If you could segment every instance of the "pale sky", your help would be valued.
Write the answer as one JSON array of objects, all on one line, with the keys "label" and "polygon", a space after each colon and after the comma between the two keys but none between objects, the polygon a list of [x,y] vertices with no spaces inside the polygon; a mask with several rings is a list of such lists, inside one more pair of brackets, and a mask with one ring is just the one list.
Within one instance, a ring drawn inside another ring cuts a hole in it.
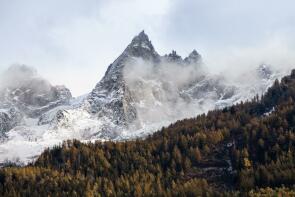
[{"label": "pale sky", "polygon": [[70,88],[74,96],[88,93],[103,76],[109,64],[115,60],[130,42],[134,36],[144,29],[149,36],[156,50],[162,55],[174,49],[181,55],[185,56],[194,49],[200,52],[210,69],[219,71],[230,65],[243,69],[249,66],[264,62],[277,65],[295,65],[295,11],[295,2],[290,0],[172,0],[37,0],[0,0],[0,71],[15,63],[24,64],[35,67],[41,75],[48,79],[52,84],[63,84]]}]

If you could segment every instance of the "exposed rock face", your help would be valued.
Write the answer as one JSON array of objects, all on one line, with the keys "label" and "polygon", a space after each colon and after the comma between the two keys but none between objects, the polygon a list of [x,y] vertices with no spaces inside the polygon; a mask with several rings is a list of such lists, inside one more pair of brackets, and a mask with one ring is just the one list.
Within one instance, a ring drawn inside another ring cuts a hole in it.
[{"label": "exposed rock face", "polygon": [[182,91],[183,94],[187,94],[188,95],[193,99],[208,99],[219,100],[228,99],[232,97],[235,93],[236,89],[236,87],[225,84],[224,80],[222,77],[216,76],[212,76],[214,77],[205,77],[199,81],[195,84]]},{"label": "exposed rock face", "polygon": [[8,131],[18,125],[22,120],[23,116],[19,111],[14,108],[10,108],[6,110],[0,110],[0,139],[4,134],[5,136],[5,132]]}]

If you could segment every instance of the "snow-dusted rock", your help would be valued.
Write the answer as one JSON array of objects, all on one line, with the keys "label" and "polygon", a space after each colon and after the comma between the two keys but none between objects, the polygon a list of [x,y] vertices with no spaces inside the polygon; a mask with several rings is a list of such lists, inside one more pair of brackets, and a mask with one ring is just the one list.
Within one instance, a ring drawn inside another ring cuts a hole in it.
[{"label": "snow-dusted rock", "polygon": [[14,108],[10,108],[8,109],[0,109],[0,138],[4,136],[6,132],[18,125],[22,120],[23,116],[22,115],[19,111]]}]

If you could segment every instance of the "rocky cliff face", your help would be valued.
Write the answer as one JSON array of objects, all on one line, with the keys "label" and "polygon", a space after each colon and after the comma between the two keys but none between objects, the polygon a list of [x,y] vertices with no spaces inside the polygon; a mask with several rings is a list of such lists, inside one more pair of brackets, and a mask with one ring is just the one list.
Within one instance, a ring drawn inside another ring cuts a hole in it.
[{"label": "rocky cliff face", "polygon": [[0,138],[5,135],[5,131],[6,132],[18,125],[20,123],[21,123],[23,116],[18,110],[12,107],[5,109],[1,109],[0,112]]}]

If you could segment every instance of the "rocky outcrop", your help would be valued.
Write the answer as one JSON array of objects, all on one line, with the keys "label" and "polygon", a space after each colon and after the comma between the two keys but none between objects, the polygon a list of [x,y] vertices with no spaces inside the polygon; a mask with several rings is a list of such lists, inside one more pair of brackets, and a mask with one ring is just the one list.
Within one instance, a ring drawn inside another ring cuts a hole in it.
[{"label": "rocky outcrop", "polygon": [[14,108],[9,108],[11,109],[4,110],[0,110],[0,138],[4,136],[6,132],[18,125],[22,120],[23,116],[19,111]]}]

